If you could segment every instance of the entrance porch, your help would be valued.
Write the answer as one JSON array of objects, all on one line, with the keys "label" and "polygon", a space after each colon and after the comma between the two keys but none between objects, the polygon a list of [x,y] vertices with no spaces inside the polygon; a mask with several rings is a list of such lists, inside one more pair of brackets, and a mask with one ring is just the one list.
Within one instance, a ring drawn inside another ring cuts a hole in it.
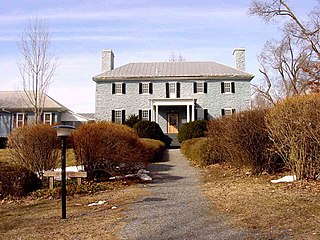
[{"label": "entrance porch", "polygon": [[179,129],[183,123],[187,123],[195,120],[195,107],[196,99],[170,99],[150,99],[151,105],[151,120],[159,124],[164,133],[177,133]]}]

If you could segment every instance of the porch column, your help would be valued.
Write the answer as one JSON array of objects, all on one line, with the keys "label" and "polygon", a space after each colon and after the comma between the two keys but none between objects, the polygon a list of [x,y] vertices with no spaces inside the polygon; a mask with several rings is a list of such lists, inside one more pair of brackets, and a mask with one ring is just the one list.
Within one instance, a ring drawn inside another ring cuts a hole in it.
[{"label": "porch column", "polygon": [[156,107],[156,123],[159,123],[159,108],[158,110],[159,106],[157,104]]},{"label": "porch column", "polygon": [[191,117],[191,121],[194,121],[195,119],[195,107],[193,103],[192,105],[192,110]]},{"label": "porch column", "polygon": [[154,111],[154,107],[152,99],[151,101],[151,121],[155,121]]},{"label": "porch column", "polygon": [[187,123],[191,122],[190,121],[190,105],[187,105]]}]

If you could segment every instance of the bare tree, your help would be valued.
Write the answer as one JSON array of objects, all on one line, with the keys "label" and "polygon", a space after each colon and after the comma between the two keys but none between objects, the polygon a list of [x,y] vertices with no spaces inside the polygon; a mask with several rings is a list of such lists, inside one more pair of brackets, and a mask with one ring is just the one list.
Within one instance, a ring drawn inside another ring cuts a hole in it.
[{"label": "bare tree", "polygon": [[286,35],[281,41],[269,41],[265,44],[263,52],[259,55],[258,60],[261,66],[259,70],[263,77],[262,83],[259,85],[253,85],[257,93],[265,98],[270,104],[275,105],[278,100],[301,94],[306,92],[309,86],[308,82],[310,77],[304,70],[311,61],[312,52],[309,47],[294,41],[290,35]]},{"label": "bare tree", "polygon": [[29,18],[27,29],[22,35],[18,44],[22,57],[19,61],[18,65],[22,79],[23,89],[28,98],[28,103],[32,108],[35,115],[35,121],[37,124],[40,120],[45,102],[45,97],[51,82],[54,73],[56,69],[57,59],[51,50],[50,52],[50,41],[51,37],[45,20],[35,17],[30,19]]},{"label": "bare tree", "polygon": [[249,9],[249,14],[255,15],[259,16],[267,22],[276,18],[280,16],[288,17],[291,21],[285,25],[285,31],[288,31],[293,36],[301,40],[304,40],[308,42],[313,50],[317,55],[320,60],[320,45],[319,41],[320,27],[320,1],[318,0],[318,4],[315,6],[314,10],[309,13],[307,21],[302,21],[294,12],[288,4],[286,0],[267,0],[263,1],[253,0]]},{"label": "bare tree", "polygon": [[[288,49],[284,49],[289,56],[291,55],[291,60],[287,58],[283,59],[282,63],[290,63],[290,65],[285,64],[287,71],[281,71],[282,65],[279,66],[279,61],[274,62],[281,68],[278,68],[278,82],[281,82],[279,91],[285,90],[286,97],[304,92],[308,89],[310,91],[317,92],[319,91],[320,83],[318,71],[320,67],[320,46],[319,42],[320,36],[320,1],[308,15],[307,20],[301,20],[288,4],[286,0],[266,0],[262,1],[258,0],[253,0],[248,13],[259,16],[264,20],[268,22],[272,20],[276,20],[282,17],[289,19],[287,20],[283,27],[284,39],[288,39],[278,46],[280,51],[286,46],[283,44],[288,44]],[[262,94],[269,100],[270,100],[271,85],[274,85],[273,76],[267,71],[271,64],[270,60],[267,61],[266,58],[260,55],[259,61],[262,67],[260,70],[264,77],[265,86],[263,87],[255,88]],[[280,60],[283,58],[279,57],[276,59]],[[282,81],[286,79],[291,81]],[[262,64],[266,64],[266,66],[262,66]],[[272,68],[275,69],[274,65]]]},{"label": "bare tree", "polygon": [[171,51],[169,58],[169,62],[182,62],[186,61],[185,57],[181,55],[181,54],[180,52],[177,56],[176,53],[173,51]]}]

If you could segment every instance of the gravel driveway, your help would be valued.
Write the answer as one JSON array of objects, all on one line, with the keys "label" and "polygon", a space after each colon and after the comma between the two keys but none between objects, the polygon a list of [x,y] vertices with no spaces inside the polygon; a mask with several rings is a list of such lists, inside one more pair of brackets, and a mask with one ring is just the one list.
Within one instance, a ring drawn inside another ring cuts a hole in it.
[{"label": "gravel driveway", "polygon": [[164,162],[152,164],[149,169],[154,180],[151,184],[147,184],[146,188],[151,194],[132,205],[127,212],[126,226],[120,234],[123,239],[138,240],[157,240],[163,239],[167,240],[192,239],[201,239],[205,240],[214,239],[256,239],[248,231],[242,230],[236,230],[227,226],[227,221],[226,217],[214,213],[201,193],[198,170],[190,166],[188,162],[184,158],[179,149],[169,149],[164,156]]}]

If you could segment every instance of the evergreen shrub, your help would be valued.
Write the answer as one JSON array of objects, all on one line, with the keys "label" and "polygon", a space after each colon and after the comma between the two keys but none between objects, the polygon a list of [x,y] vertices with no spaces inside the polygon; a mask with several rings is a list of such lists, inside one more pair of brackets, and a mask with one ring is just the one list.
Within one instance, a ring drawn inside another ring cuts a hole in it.
[{"label": "evergreen shrub", "polygon": [[163,141],[164,137],[164,134],[162,130],[159,125],[156,122],[148,121],[143,120],[135,124],[133,128],[135,129],[137,133],[140,138],[146,138],[158,140]]},{"label": "evergreen shrub", "polygon": [[177,137],[179,142],[181,143],[186,140],[190,139],[195,138],[205,137],[207,129],[207,121],[205,120],[197,120],[195,121],[183,124],[179,130],[178,135]]}]

